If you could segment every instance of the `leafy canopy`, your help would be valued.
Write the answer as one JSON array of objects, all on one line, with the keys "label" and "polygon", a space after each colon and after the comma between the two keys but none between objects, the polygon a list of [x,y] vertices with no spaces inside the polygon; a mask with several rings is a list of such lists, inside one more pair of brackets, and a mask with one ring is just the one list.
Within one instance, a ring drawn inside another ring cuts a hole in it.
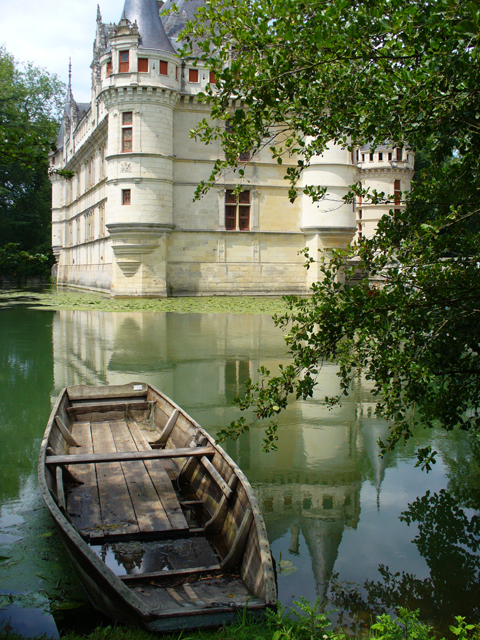
[{"label": "leafy canopy", "polygon": [[[320,257],[322,277],[306,299],[290,297],[288,312],[276,320],[288,332],[286,336],[293,362],[274,377],[264,370],[259,383],[248,382],[240,407],[254,409],[255,419],[268,419],[266,447],[275,446],[277,415],[292,393],[298,398],[311,395],[319,368],[326,362],[339,362],[342,393],[347,394],[352,379],[360,374],[371,380],[378,399],[376,414],[392,422],[388,446],[412,436],[418,423],[476,431],[479,425],[480,355],[480,99],[479,3],[460,0],[336,0],[316,2],[297,0],[212,0],[198,12],[196,22],[187,26],[185,56],[201,49],[200,56],[215,73],[218,82],[207,87],[204,98],[210,102],[212,119],[202,121],[193,133],[207,143],[219,139],[226,158],[217,162],[210,178],[197,188],[200,197],[228,167],[236,167],[239,153],[268,146],[279,164],[286,153],[292,153],[297,162],[286,171],[292,201],[298,194],[297,181],[312,155],[323,152],[331,140],[352,148],[368,142],[373,147],[386,142],[424,152],[424,168],[417,174],[414,192],[405,195],[407,208],[383,218],[374,237],[342,252]],[[348,265],[386,280],[383,288],[373,289],[367,277],[356,287],[348,284],[354,272]],[[236,436],[250,426],[243,417],[226,431]],[[424,448],[418,454],[428,469],[434,452]],[[321,198],[323,189],[308,185],[305,189],[313,198]],[[389,194],[369,194],[373,202]]]},{"label": "leafy canopy", "polygon": [[20,66],[6,50],[0,47],[0,244],[19,243],[23,249],[45,248],[49,244],[50,232],[51,187],[48,177],[48,152],[53,149],[58,129],[58,120],[64,97],[64,86],[57,77],[29,63]]}]

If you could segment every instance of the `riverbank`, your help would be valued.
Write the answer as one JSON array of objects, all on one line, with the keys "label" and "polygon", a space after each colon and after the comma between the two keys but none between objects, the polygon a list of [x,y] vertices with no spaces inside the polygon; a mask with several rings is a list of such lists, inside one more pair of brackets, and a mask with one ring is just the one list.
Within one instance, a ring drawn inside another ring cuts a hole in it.
[{"label": "riverbank", "polygon": [[[67,633],[61,635],[62,640],[158,640],[159,636],[167,640],[337,640],[431,640],[443,638],[445,634],[431,626],[418,620],[418,612],[399,608],[397,617],[384,614],[377,616],[376,622],[369,627],[344,630],[339,627],[333,629],[329,618],[304,600],[299,603],[300,612],[291,608],[287,615],[285,609],[281,608],[276,612],[269,612],[266,620],[258,621],[244,612],[239,612],[237,622],[219,629],[190,631],[160,636],[138,628],[123,626],[112,626],[100,627],[87,635]],[[460,615],[447,630],[447,637],[457,640],[480,640],[480,625],[468,624]],[[0,638],[11,640],[25,640],[21,636],[11,633],[7,630],[0,630]]]},{"label": "riverbank", "polygon": [[209,313],[252,314],[265,314],[272,315],[283,312],[286,308],[286,304],[282,298],[233,296],[229,297],[218,296],[206,297],[184,297],[145,299],[133,298],[113,298],[101,294],[49,287],[43,290],[27,289],[9,289],[0,291],[0,308],[22,305],[32,309],[63,310],[92,310],[118,312],[132,311],[139,312]]}]

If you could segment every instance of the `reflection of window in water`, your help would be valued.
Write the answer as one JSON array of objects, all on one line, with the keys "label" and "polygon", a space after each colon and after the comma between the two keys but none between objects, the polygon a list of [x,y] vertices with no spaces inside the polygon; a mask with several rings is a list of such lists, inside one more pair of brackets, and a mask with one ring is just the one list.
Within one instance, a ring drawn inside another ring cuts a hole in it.
[{"label": "reflection of window in water", "polygon": [[308,498],[304,498],[303,501],[302,505],[304,510],[310,510],[312,506],[312,502],[311,498],[307,497]]},{"label": "reflection of window in water", "polygon": [[232,402],[234,398],[242,393],[245,380],[250,377],[250,361],[234,360],[236,361],[227,361],[225,364],[225,394],[227,402]]},{"label": "reflection of window in water", "polygon": [[324,496],[323,499],[323,509],[325,510],[329,510],[333,509],[334,505],[334,500],[332,496]]},{"label": "reflection of window in water", "polygon": [[264,503],[263,507],[265,512],[273,512],[274,508],[274,501],[273,497],[268,497],[264,499]]},{"label": "reflection of window in water", "polygon": [[291,507],[292,505],[292,497],[290,496],[284,496],[284,507],[287,508]]}]

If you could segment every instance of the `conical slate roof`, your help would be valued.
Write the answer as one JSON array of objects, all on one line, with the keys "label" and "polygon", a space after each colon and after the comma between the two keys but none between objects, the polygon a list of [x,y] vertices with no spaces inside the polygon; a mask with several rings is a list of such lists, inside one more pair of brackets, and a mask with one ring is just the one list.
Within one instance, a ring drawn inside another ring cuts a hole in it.
[{"label": "conical slate roof", "polygon": [[176,52],[166,34],[159,16],[158,7],[156,0],[125,0],[122,16],[124,15],[132,23],[136,21],[140,33],[139,47],[142,48],[156,49],[172,53]]},{"label": "conical slate roof", "polygon": [[[188,21],[194,18],[196,12],[199,7],[206,6],[206,0],[167,0],[163,6],[161,14],[162,22],[168,37],[177,40],[179,32],[183,29]],[[171,13],[168,13],[175,4],[178,10]]]}]

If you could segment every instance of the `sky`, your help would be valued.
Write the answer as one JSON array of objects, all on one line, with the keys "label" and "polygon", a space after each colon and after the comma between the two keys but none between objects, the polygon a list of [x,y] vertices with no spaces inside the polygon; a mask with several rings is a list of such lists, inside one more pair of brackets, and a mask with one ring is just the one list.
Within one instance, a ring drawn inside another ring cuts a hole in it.
[{"label": "sky", "polygon": [[90,102],[92,48],[95,35],[97,4],[100,4],[103,22],[119,22],[125,0],[0,0],[0,43],[20,62],[28,61],[58,75],[63,82],[68,83],[68,70],[69,56],[72,60],[72,84],[74,97],[77,102]]}]

